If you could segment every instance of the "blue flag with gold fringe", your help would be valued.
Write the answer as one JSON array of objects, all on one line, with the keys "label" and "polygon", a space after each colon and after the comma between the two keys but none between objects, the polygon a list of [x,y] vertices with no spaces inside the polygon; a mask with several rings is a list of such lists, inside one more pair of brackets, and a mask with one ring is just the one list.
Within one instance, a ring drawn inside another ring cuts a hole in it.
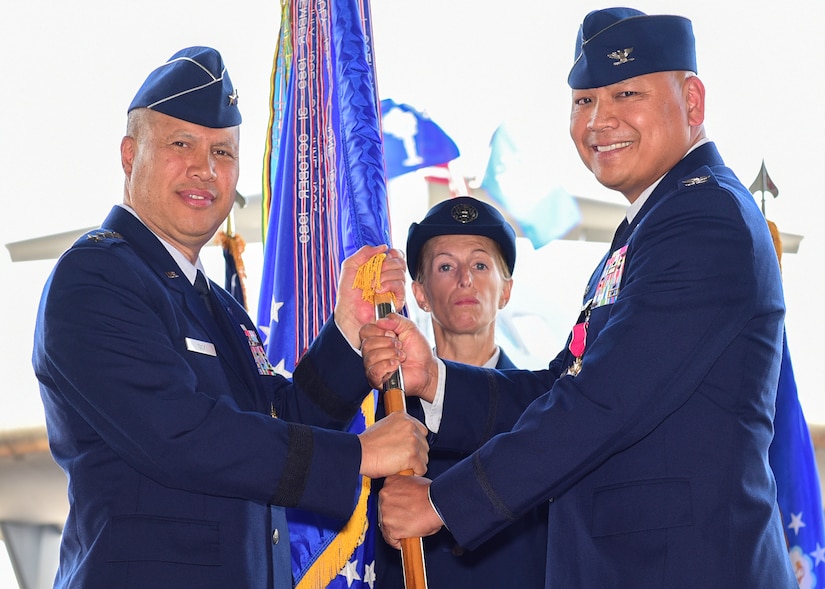
[{"label": "blue flag with gold fringe", "polygon": [[783,337],[783,346],[774,422],[775,432],[769,455],[770,463],[776,479],[778,500],[790,557],[801,588],[813,588],[823,586],[817,579],[825,580],[825,532],[819,476],[809,430],[801,408],[787,341],[787,337]]},{"label": "blue flag with gold fringe", "polygon": [[[390,244],[387,196],[381,136],[379,104],[375,84],[369,0],[331,0],[325,3],[284,0],[271,86],[272,104],[264,165],[264,262],[257,318],[272,365],[289,378],[296,363],[333,311],[341,262],[363,245]],[[304,511],[287,510],[295,587],[372,587],[374,582],[374,531],[369,526],[375,506],[370,494],[370,481],[364,477],[358,493],[352,518],[344,523]],[[376,398],[369,395],[349,429],[359,433],[374,420]]]}]

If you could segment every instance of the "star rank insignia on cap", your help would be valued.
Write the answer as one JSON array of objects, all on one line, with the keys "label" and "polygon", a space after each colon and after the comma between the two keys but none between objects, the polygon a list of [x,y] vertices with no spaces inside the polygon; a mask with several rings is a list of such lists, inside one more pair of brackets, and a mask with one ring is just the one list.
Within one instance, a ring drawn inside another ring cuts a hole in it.
[{"label": "star rank insignia on cap", "polygon": [[237,105],[238,94],[232,83],[220,53],[211,47],[195,46],[177,51],[169,60],[152,71],[138,91],[129,107],[128,112],[140,108],[147,108],[178,119],[209,128],[226,128],[241,125],[242,119]]},{"label": "star rank insignia on cap", "polygon": [[682,180],[682,184],[686,187],[694,186],[699,184],[703,184],[709,180],[710,176],[704,175],[706,176],[701,176],[688,179]]},{"label": "star rank insignia on cap", "polygon": [[624,64],[635,60],[635,58],[628,57],[632,51],[633,52],[633,47],[620,50],[617,50],[610,53],[606,56],[611,59],[618,60],[613,63],[614,67],[615,66]]}]

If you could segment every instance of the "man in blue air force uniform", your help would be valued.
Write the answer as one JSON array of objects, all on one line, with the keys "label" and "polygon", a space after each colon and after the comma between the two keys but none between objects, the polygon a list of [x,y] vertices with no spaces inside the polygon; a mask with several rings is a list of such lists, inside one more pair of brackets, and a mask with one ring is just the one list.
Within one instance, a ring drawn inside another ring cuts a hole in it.
[{"label": "man in blue air force uniform", "polygon": [[[291,588],[288,533],[282,506],[294,506],[345,519],[352,513],[360,476],[382,476],[408,467],[424,473],[426,458],[425,428],[408,416],[391,416],[358,436],[308,425],[345,428],[369,391],[360,357],[348,343],[358,345],[358,327],[374,315],[373,306],[361,300],[361,292],[343,287],[334,316],[295,370],[294,383],[274,373],[252,320],[227,292],[204,278],[199,253],[225,219],[233,203],[238,175],[239,114],[236,93],[218,51],[201,46],[182,50],[150,74],[129,107],[127,134],[120,147],[125,178],[124,205],[115,206],[100,228],[82,237],[60,258],[45,287],[37,318],[33,362],[40,383],[52,453],[68,477],[70,510],[63,534],[56,588]],[[404,260],[394,249],[384,263],[384,286],[403,297]],[[365,247],[343,263],[341,284],[351,284],[358,266],[382,249]]]},{"label": "man in blue air force uniform", "polygon": [[[493,423],[499,434],[466,459],[432,481],[415,477],[388,477],[380,496],[383,533],[393,546],[403,537],[432,534],[444,524],[462,545],[472,549],[538,503],[550,501],[546,587],[557,589],[710,589],[789,589],[797,587],[786,550],[768,456],[781,351],[784,308],[778,263],[765,220],[748,191],[726,166],[703,130],[705,88],[697,76],[692,23],[678,16],[649,16],[633,9],[617,8],[590,12],[581,25],[569,81],[572,91],[571,135],[584,162],[602,184],[623,194],[631,205],[615,240],[587,286],[581,312],[565,348],[543,372],[491,371],[437,361],[410,323],[397,315],[362,329],[364,358],[371,380],[379,380],[401,360],[407,391],[444,408],[434,447],[471,447]],[[404,346],[399,353],[383,330],[394,329]],[[486,391],[490,403],[476,402],[480,391]]]}]

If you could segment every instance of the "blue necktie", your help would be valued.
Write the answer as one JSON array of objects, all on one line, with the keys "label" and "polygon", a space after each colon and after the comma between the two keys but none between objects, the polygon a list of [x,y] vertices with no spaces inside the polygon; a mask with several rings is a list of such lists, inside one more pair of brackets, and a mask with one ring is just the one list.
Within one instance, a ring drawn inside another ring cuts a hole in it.
[{"label": "blue necktie", "polygon": [[194,287],[203,301],[211,316],[214,318],[215,314],[207,281],[203,273],[198,269]]},{"label": "blue necktie", "polygon": [[618,243],[623,234],[627,228],[629,224],[625,216],[622,221],[618,227],[615,233],[611,244],[610,251],[611,253],[615,250]]}]

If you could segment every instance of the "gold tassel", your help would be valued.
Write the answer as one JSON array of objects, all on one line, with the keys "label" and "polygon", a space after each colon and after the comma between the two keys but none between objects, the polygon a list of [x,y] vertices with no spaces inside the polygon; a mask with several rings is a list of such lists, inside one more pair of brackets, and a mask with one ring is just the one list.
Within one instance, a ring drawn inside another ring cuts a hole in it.
[{"label": "gold tassel", "polygon": [[374,256],[364,264],[359,267],[353,283],[352,288],[360,288],[362,291],[362,299],[373,303],[390,302],[395,303],[395,297],[393,292],[379,294],[375,291],[381,287],[380,274],[383,262],[386,257],[385,252]]}]

